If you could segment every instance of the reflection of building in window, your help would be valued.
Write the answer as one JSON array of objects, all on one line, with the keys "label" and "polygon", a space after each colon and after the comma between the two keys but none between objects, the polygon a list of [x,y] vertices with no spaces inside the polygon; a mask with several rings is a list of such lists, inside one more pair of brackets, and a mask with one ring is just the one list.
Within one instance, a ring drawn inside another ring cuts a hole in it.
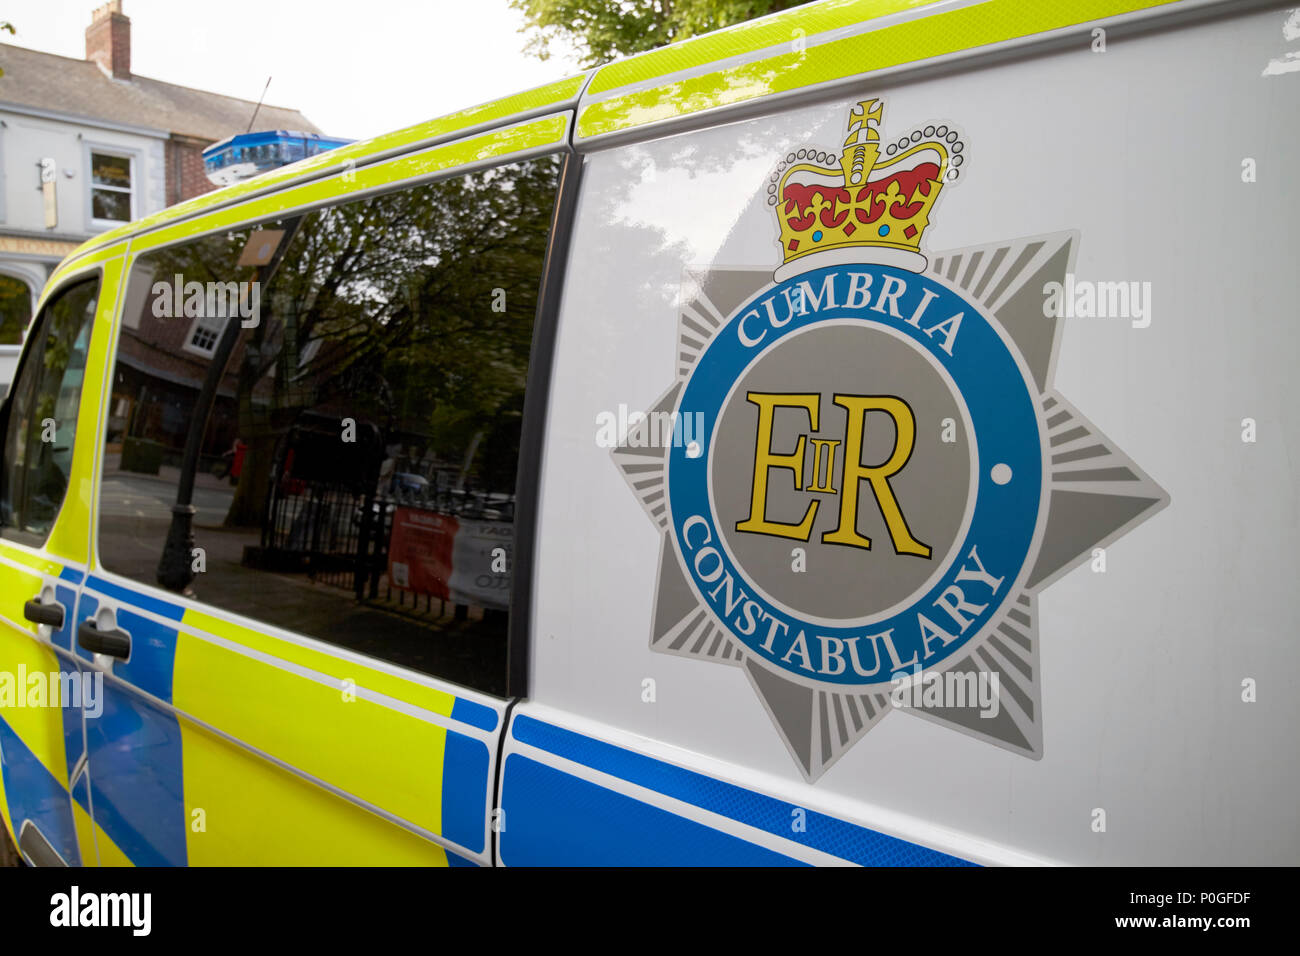
[{"label": "reflection of building in window", "polygon": [[30,285],[16,277],[0,274],[0,346],[21,344],[23,334],[31,318],[32,295]]},{"label": "reflection of building in window", "polygon": [[[204,427],[193,474],[196,542],[207,553],[205,572],[189,583],[189,599],[491,693],[505,693],[519,445],[534,319],[560,168],[547,156],[313,210],[298,219],[262,223],[283,235],[283,246],[264,266],[239,265],[253,231],[247,227],[195,237],[143,255],[132,268],[113,370],[103,471],[99,533],[104,566],[143,584],[156,585],[191,431]],[[240,328],[215,385],[209,412],[197,406],[226,323],[241,321],[157,315],[149,294],[156,278],[177,276],[201,283],[259,282],[261,309],[258,324]],[[491,308],[497,289],[506,290],[509,311]]]},{"label": "reflection of building in window", "polygon": [[217,317],[199,316],[195,321],[187,338],[185,348],[209,356],[215,351],[216,345],[221,335],[226,319]]},{"label": "reflection of building in window", "polygon": [[132,193],[131,160],[127,157],[98,152],[91,152],[92,191],[92,215],[94,219],[126,222],[131,219]]}]

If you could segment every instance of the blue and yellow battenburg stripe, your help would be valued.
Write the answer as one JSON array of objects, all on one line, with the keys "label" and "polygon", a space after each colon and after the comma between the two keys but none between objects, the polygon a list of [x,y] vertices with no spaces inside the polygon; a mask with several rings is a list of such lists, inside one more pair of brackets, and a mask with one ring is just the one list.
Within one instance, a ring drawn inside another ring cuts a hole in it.
[{"label": "blue and yellow battenburg stripe", "polygon": [[[69,800],[71,775],[84,749],[79,706],[20,706],[0,707],[0,813],[16,843],[23,820],[32,820],[63,859],[72,864],[95,862],[88,796],[84,783]],[[73,607],[82,572],[27,554],[7,543],[0,543],[0,572],[7,585],[0,596],[0,660],[16,695],[26,695],[27,688],[15,685],[22,675],[64,675],[80,669],[70,655],[61,655],[53,648],[71,648],[72,620],[70,616],[51,635],[50,645],[34,638],[35,625],[27,625],[22,616],[22,603],[41,592],[47,582],[52,583],[56,599],[66,607]]]},{"label": "blue and yellow battenburg stripe", "polygon": [[[118,606],[117,623],[134,636],[131,660],[115,664],[116,680],[105,680],[102,715],[83,724],[78,708],[16,708],[0,713],[0,810],[14,830],[31,819],[66,861],[74,865],[362,864],[452,865],[486,861],[494,735],[501,722],[500,709],[246,628],[91,575],[75,619],[92,616],[103,598]],[[70,614],[51,641],[66,657],[11,625],[0,629],[0,656],[8,666],[44,673],[76,668],[73,619]],[[61,568],[57,598],[71,609],[83,573]],[[70,780],[87,751],[90,771]],[[15,625],[11,596],[6,593],[3,614]],[[32,591],[38,593],[43,578],[33,574]]]},{"label": "blue and yellow battenburg stripe", "polygon": [[820,861],[877,866],[974,866],[969,861],[603,740],[516,711],[511,723],[503,768],[501,805],[506,823],[500,834],[500,860],[504,865],[682,866],[798,866]]},{"label": "blue and yellow battenburg stripe", "polygon": [[[117,624],[132,633],[135,651],[128,662],[115,665],[118,681],[105,681],[102,716],[84,722],[91,769],[68,784],[83,755],[80,712],[48,708],[12,712],[30,719],[19,729],[0,719],[3,784],[0,809],[15,826],[32,819],[68,863],[91,865],[365,864],[464,865],[488,861],[494,736],[501,731],[503,709],[366,667],[316,648],[275,638],[92,575],[86,578],[77,620],[92,615],[103,598],[118,605]],[[969,865],[963,859],[519,713],[511,724],[502,784],[501,860],[508,865],[804,865],[815,857],[872,865]],[[65,655],[6,627],[0,653],[31,670],[78,666],[70,621],[51,640]],[[70,607],[83,572],[61,568],[57,596]],[[700,822],[674,806],[703,811],[713,822]]]},{"label": "blue and yellow battenburg stripe", "polygon": [[93,576],[82,597],[81,618],[93,614],[101,597],[119,604],[118,626],[131,632],[138,651],[114,672],[143,693],[106,682],[104,714],[87,724],[95,820],[126,860],[152,865],[286,864],[291,865],[377,863],[430,865],[461,860],[429,837],[440,837],[475,857],[486,853],[492,736],[501,719],[495,708],[390,674]]}]

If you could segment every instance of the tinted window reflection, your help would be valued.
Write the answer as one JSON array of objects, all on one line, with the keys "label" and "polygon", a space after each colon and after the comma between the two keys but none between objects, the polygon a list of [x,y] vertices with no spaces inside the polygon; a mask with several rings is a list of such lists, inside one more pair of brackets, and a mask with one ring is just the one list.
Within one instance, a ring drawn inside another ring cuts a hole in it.
[{"label": "tinted window reflection", "polygon": [[[195,571],[189,590],[199,601],[488,691],[504,694],[516,469],[527,365],[538,290],[558,176],[558,162],[550,156],[343,205],[233,233],[211,236],[143,257],[133,269],[114,372],[101,499],[99,559],[112,571],[155,585],[190,432],[203,427],[194,479]],[[204,429],[196,399],[210,373],[216,394]],[[235,338],[225,365],[211,373],[228,328]]]},{"label": "tinted window reflection", "polygon": [[97,300],[98,280],[88,280],[61,291],[45,306],[11,392],[6,414],[3,467],[0,471],[0,535],[38,547],[43,544],[64,501],[68,485],[88,346]]}]

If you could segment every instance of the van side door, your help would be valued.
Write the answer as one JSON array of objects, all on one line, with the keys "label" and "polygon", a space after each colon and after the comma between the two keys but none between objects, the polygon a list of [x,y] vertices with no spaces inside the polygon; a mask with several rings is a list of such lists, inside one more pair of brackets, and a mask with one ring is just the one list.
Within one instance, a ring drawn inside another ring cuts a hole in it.
[{"label": "van side door", "polygon": [[0,776],[0,811],[11,826],[15,843],[25,859],[35,865],[95,865],[98,859],[92,834],[83,713],[96,717],[99,700],[91,673],[75,654],[73,637],[78,590],[84,577],[88,536],[89,478],[98,421],[98,393],[121,259],[115,259],[61,283],[46,300],[30,328],[25,349],[3,413],[3,459],[0,468]]}]

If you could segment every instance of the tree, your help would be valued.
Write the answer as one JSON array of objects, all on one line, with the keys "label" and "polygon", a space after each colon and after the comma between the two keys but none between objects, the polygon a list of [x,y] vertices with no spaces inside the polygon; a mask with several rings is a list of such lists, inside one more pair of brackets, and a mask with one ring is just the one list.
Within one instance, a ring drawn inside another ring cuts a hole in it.
[{"label": "tree", "polygon": [[[416,436],[442,454],[481,444],[472,434],[482,432],[482,462],[465,461],[487,482],[513,480],[514,458],[501,444],[518,446],[518,419],[531,342],[531,324],[558,176],[558,164],[547,156],[311,213],[293,235],[274,278],[263,291],[262,320],[247,336],[237,367],[240,432],[248,447],[226,525],[252,526],[262,521],[269,479],[282,438],[306,418],[346,417],[373,429],[381,447],[399,436]],[[488,474],[504,455],[509,458],[508,475]],[[510,302],[508,311],[491,307],[498,293]],[[308,359],[305,347],[315,340],[319,345]]]},{"label": "tree", "polygon": [[598,66],[620,56],[651,50],[676,41],[800,5],[809,0],[510,0],[510,5],[525,14],[525,30],[533,33],[525,49],[543,60],[548,58],[557,42],[575,49],[584,67]]},{"label": "tree", "polygon": [[[11,35],[16,35],[16,29],[9,21],[0,21],[0,32],[7,32]],[[0,78],[4,75],[3,69],[0,69]]]}]

